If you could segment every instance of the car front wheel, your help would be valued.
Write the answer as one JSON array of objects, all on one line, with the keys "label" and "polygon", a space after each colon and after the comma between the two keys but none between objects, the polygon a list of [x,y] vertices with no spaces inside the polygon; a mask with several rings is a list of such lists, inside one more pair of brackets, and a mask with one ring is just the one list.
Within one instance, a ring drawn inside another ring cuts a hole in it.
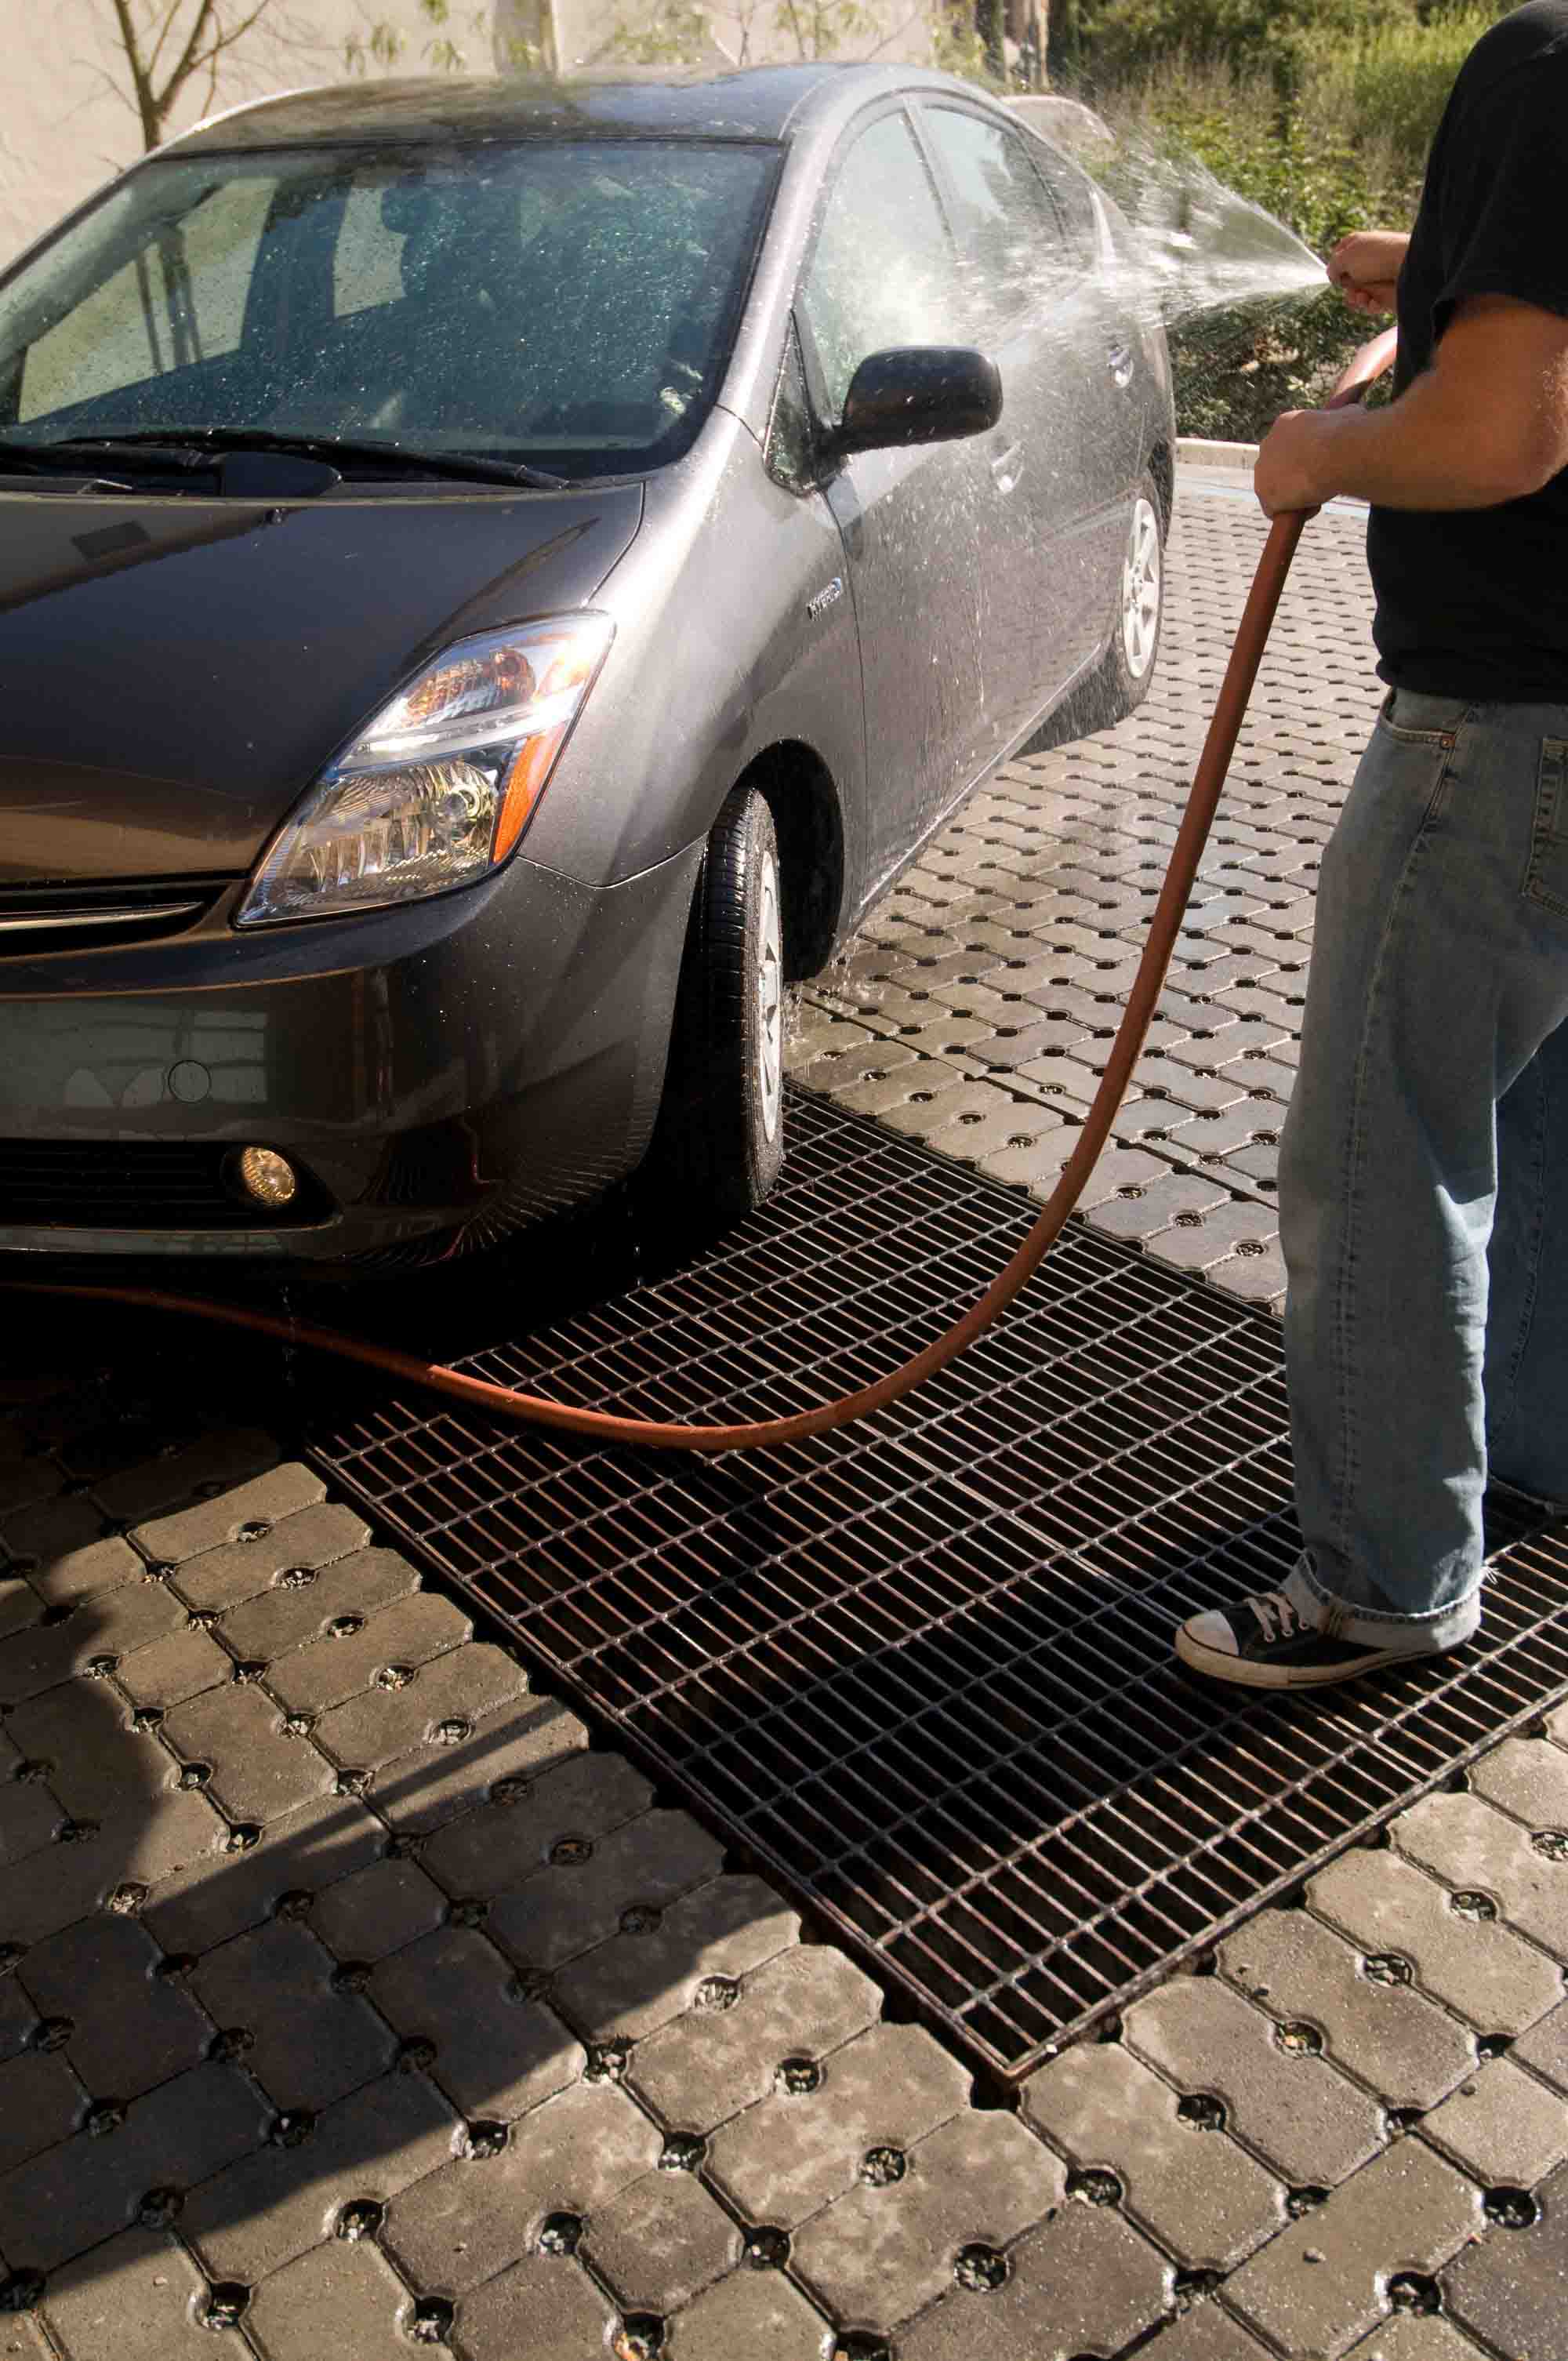
[{"label": "car front wheel", "polygon": [[764,796],[743,784],[730,793],[709,836],[687,933],[664,1094],[650,1162],[650,1178],[685,1193],[684,1211],[699,1218],[736,1219],[764,1202],[777,1180],[784,1161],[784,966],[780,871],[773,819]]}]

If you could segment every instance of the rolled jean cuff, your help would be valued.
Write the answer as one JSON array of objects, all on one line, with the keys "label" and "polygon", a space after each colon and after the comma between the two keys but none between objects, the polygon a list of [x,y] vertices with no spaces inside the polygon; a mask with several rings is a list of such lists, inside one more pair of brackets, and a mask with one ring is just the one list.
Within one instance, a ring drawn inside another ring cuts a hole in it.
[{"label": "rolled jean cuff", "polygon": [[1407,1616],[1372,1612],[1341,1600],[1319,1581],[1310,1554],[1303,1552],[1283,1587],[1285,1594],[1308,1624],[1321,1625],[1327,1611],[1337,1612],[1335,1636],[1352,1643],[1418,1655],[1438,1653],[1458,1646],[1474,1636],[1482,1620],[1481,1584],[1465,1598],[1427,1614]]}]

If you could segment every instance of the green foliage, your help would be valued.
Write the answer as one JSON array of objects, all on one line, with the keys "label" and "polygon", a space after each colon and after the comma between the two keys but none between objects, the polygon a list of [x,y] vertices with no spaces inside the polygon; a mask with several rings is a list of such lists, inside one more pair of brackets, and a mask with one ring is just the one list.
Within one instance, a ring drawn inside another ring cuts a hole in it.
[{"label": "green foliage", "polygon": [[1173,58],[1223,63],[1240,74],[1261,75],[1288,91],[1304,53],[1320,49],[1326,41],[1351,38],[1413,13],[1413,0],[1078,0],[1078,71],[1111,84]]},{"label": "green foliage", "polygon": [[1506,9],[1497,5],[1464,7],[1420,21],[1388,25],[1321,60],[1315,74],[1320,111],[1336,114],[1353,125],[1376,127],[1407,173],[1419,176],[1458,71],[1473,46]]},{"label": "green foliage", "polygon": [[[343,47],[344,65],[350,75],[389,71],[407,58],[408,38],[401,29],[387,19],[376,19],[346,37]],[[469,71],[469,54],[450,28],[453,22],[451,0],[419,0],[420,13],[431,29],[431,38],[421,46],[421,60],[432,71],[459,74]],[[488,65],[489,45],[483,8],[473,14],[469,28]]]},{"label": "green foliage", "polygon": [[934,13],[932,26],[932,65],[938,71],[948,72],[982,87],[998,87],[973,6],[965,5],[938,6]]},{"label": "green foliage", "polygon": [[618,16],[603,51],[607,59],[639,64],[694,64],[705,58],[708,44],[708,20],[703,9],[684,0],[674,0],[674,5],[662,5],[636,17]]},{"label": "green foliage", "polygon": [[[753,44],[759,28],[765,27],[771,38],[767,54],[791,53],[804,61],[872,50],[891,31],[892,0],[727,0],[723,14],[740,29],[738,65],[755,61]],[[647,0],[632,13],[619,13],[599,55],[607,60],[630,62],[698,64],[718,55],[710,29],[710,11],[698,0]]]},{"label": "green foliage", "polygon": [[1179,434],[1223,441],[1258,442],[1282,411],[1320,404],[1354,351],[1368,339],[1369,326],[1327,291],[1321,297],[1216,312],[1183,320],[1168,332]]}]

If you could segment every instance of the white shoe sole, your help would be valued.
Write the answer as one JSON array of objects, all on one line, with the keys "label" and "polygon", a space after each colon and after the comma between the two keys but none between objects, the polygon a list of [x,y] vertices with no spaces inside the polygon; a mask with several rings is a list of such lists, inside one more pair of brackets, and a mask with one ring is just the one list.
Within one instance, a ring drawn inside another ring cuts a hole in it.
[{"label": "white shoe sole", "polygon": [[1178,1628],[1175,1637],[1176,1653],[1190,1668],[1204,1675],[1234,1686],[1268,1689],[1288,1689],[1325,1686],[1343,1683],[1391,1665],[1408,1664],[1423,1659],[1409,1651],[1370,1652],[1354,1663],[1321,1669],[1261,1664],[1206,1647],[1190,1638],[1184,1626]]}]

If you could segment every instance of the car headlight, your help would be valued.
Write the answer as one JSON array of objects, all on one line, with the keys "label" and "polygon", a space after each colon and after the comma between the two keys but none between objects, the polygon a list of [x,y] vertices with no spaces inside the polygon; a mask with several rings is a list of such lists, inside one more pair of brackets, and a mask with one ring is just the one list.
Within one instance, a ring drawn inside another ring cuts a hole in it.
[{"label": "car headlight", "polygon": [[587,612],[478,635],[445,651],[378,711],[326,770],[273,840],[235,918],[242,926],[334,915],[400,903],[472,883],[509,857],[523,831],[608,651],[615,626],[607,616]]}]

